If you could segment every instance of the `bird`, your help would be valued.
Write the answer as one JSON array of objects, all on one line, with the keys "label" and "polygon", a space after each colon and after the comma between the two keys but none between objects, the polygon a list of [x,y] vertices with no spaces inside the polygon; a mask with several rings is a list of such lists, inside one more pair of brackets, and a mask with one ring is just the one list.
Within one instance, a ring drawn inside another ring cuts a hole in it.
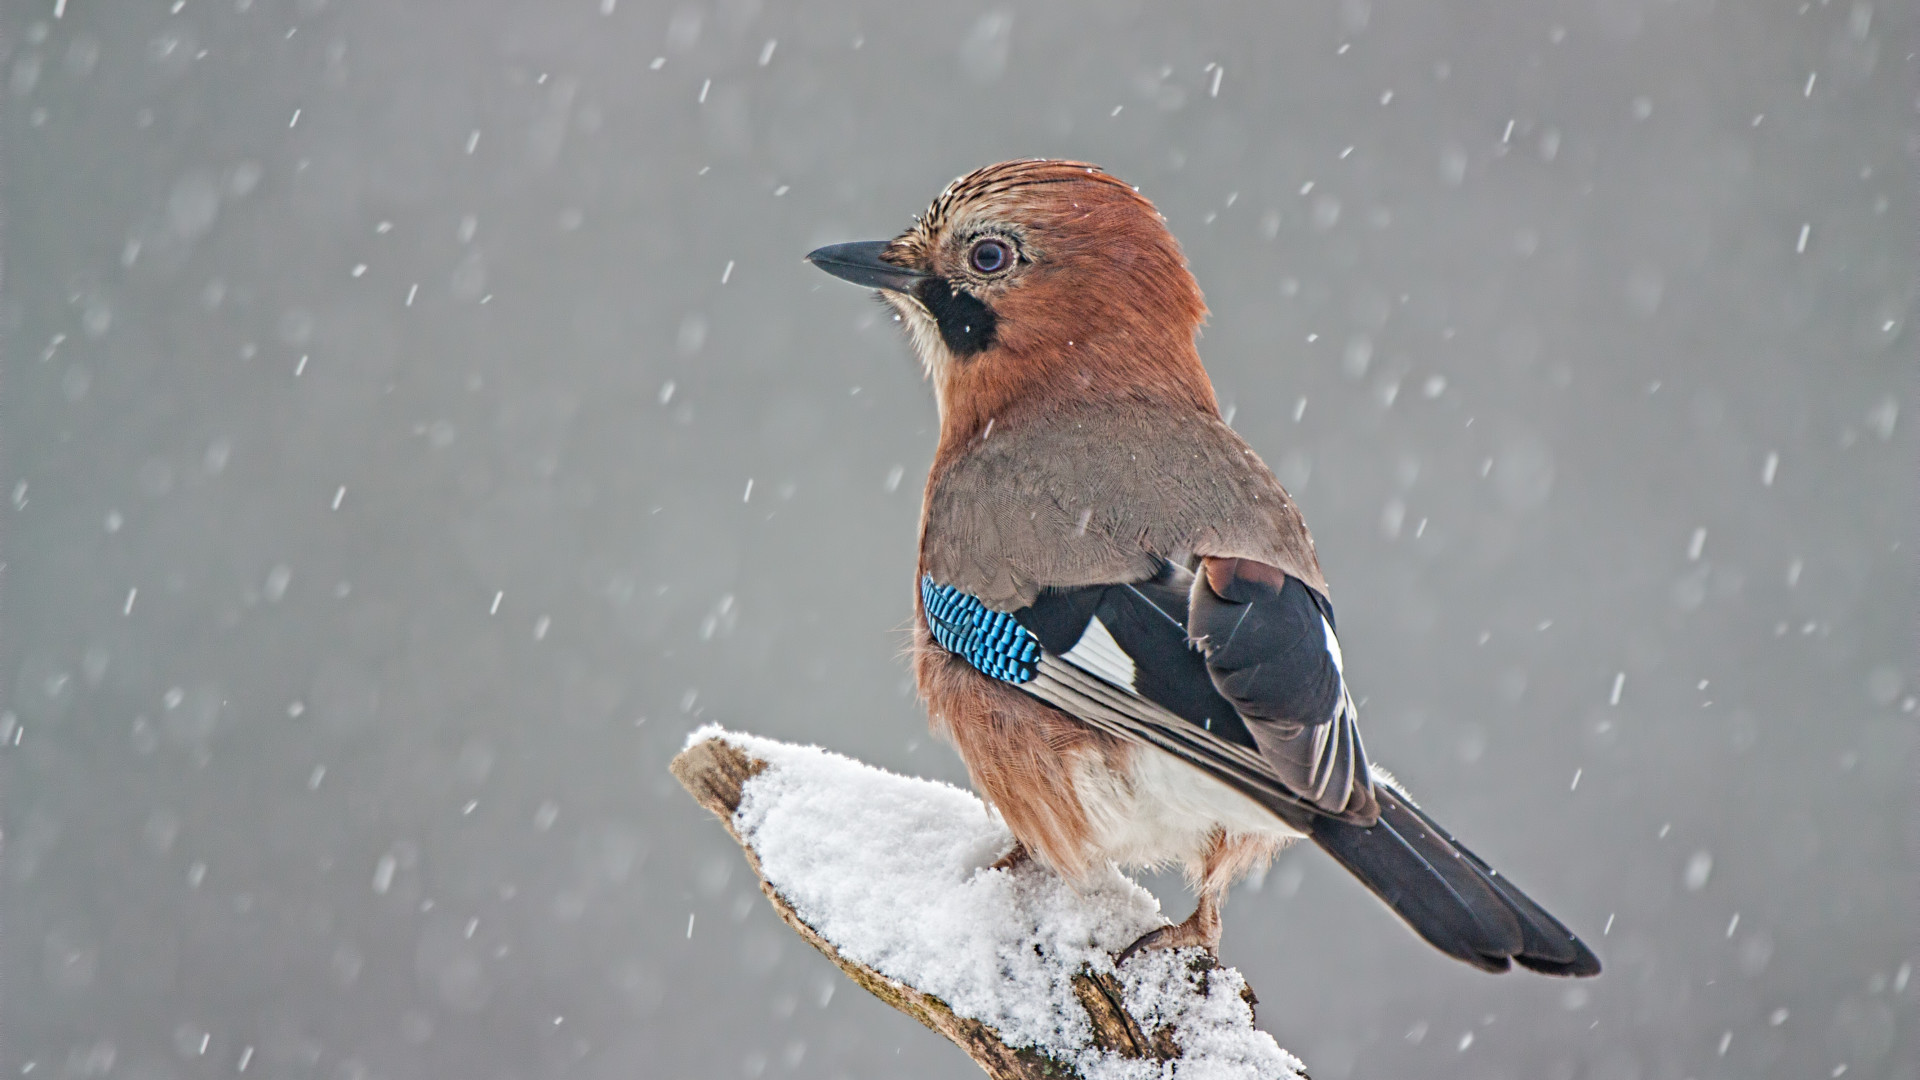
[{"label": "bird", "polygon": [[955,746],[973,783],[1014,837],[1000,868],[1035,860],[1076,883],[1097,866],[1182,867],[1198,900],[1189,918],[1151,930],[1116,954],[1119,965],[1145,950],[1199,947],[1217,958],[1227,889],[1294,841],[1310,838],[1439,951],[1491,973],[1521,967],[1556,976],[1595,976],[1600,960],[1571,930],[1436,823],[1364,749],[1326,581],[1298,507],[1257,454],[1223,419],[1196,345],[1208,308],[1164,217],[1132,186],[1087,162],[1033,158],[992,164],[954,180],[895,238],[821,246],[805,258],[820,270],[877,292],[902,325],[935,395],[940,429],[921,512],[911,662],[932,729]]}]

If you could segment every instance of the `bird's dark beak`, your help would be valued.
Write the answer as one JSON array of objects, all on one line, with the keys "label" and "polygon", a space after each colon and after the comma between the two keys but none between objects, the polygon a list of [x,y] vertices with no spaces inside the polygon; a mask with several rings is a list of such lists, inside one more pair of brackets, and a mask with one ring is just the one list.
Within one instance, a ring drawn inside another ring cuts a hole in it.
[{"label": "bird's dark beak", "polygon": [[858,285],[904,293],[929,276],[922,272],[883,261],[880,256],[889,246],[889,241],[864,241],[825,246],[810,252],[805,259],[824,271]]}]

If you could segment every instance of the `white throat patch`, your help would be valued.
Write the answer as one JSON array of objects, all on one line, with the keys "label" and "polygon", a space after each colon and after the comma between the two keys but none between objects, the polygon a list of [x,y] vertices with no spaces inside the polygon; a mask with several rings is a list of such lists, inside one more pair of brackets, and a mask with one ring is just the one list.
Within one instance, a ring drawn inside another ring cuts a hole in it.
[{"label": "white throat patch", "polygon": [[933,385],[941,413],[945,412],[943,386],[945,378],[954,363],[954,359],[944,340],[936,320],[916,298],[884,290],[881,295],[898,315],[907,332],[912,346],[921,362],[925,375]]}]

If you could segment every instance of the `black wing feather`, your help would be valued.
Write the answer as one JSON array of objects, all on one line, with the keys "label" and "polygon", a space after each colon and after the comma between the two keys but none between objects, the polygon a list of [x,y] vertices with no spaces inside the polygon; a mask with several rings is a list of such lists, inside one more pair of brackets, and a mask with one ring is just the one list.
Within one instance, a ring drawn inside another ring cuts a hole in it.
[{"label": "black wing feather", "polygon": [[1330,603],[1298,579],[1260,565],[1227,560],[1211,562],[1193,587],[1188,626],[1190,637],[1202,644],[1213,682],[1235,708],[1282,779],[1321,809],[1361,826],[1372,824],[1377,809],[1355,710],[1342,674]]},{"label": "black wing feather", "polygon": [[1095,612],[1120,646],[1136,661],[1133,690],[1179,716],[1231,742],[1253,749],[1259,749],[1241,716],[1215,685],[1202,654],[1188,642],[1185,628],[1166,614],[1147,593],[1131,585],[1109,587]]},{"label": "black wing feather", "polygon": [[1232,703],[1220,695],[1202,655],[1189,641],[1184,621],[1192,575],[1172,564],[1164,564],[1157,577],[1137,583],[1045,589],[1031,606],[1014,613],[1017,620],[1036,635],[1046,651],[1060,657],[1073,650],[1096,616],[1134,664],[1134,679],[1125,689],[1232,743],[1257,751],[1258,747]]},{"label": "black wing feather", "polygon": [[1297,578],[1288,577],[1280,589],[1238,578],[1223,596],[1206,586],[1196,592],[1188,626],[1193,639],[1206,642],[1206,660],[1222,693],[1246,719],[1310,727],[1333,720],[1344,689],[1342,674],[1330,655],[1323,623],[1331,624],[1330,605]]},{"label": "black wing feather", "polygon": [[1046,651],[1058,655],[1064,655],[1078,643],[1105,594],[1113,585],[1096,585],[1084,587],[1043,589],[1033,604],[1014,613],[1016,620],[1037,637]]}]

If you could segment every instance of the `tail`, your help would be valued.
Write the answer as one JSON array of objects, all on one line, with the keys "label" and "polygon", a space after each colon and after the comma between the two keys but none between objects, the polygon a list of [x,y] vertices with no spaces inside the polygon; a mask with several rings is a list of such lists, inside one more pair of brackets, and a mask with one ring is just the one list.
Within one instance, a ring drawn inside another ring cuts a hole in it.
[{"label": "tail", "polygon": [[1457,841],[1390,784],[1375,783],[1381,812],[1377,825],[1363,828],[1328,817],[1315,817],[1310,830],[1314,840],[1400,915],[1419,936],[1449,955],[1492,973],[1507,971],[1512,961],[1543,974],[1592,977],[1602,970],[1598,958],[1570,930]]}]

